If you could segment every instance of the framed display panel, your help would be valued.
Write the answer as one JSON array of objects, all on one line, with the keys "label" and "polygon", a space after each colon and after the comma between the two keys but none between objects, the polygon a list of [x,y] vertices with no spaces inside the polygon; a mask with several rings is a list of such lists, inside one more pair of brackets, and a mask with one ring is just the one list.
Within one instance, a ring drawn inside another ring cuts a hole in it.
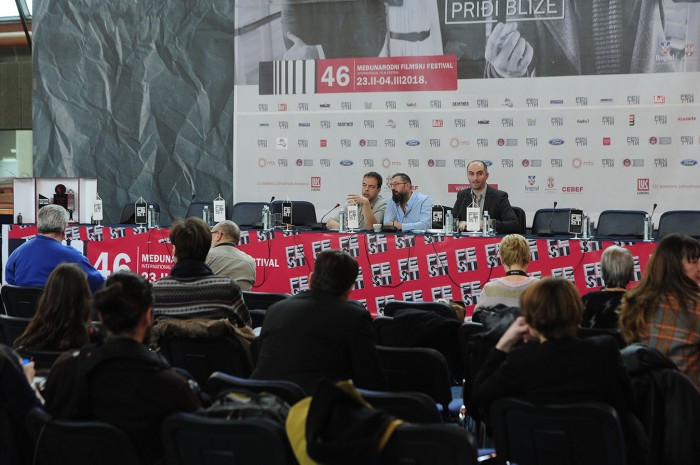
[{"label": "framed display panel", "polygon": [[[18,213],[23,213],[23,223],[36,223],[37,214],[40,200],[46,204],[58,203],[72,211],[70,223],[84,223],[89,222],[97,192],[97,178],[13,178],[13,185],[15,220]],[[72,201],[68,202],[68,192],[73,191]]]}]

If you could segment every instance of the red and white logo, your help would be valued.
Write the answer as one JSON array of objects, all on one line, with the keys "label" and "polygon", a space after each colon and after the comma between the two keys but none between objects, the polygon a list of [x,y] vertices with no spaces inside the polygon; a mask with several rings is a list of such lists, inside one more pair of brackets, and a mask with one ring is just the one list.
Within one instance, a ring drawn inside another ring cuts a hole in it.
[{"label": "red and white logo", "polygon": [[312,176],[311,179],[310,183],[312,191],[313,190],[320,190],[321,186],[321,177],[319,176]]},{"label": "red and white logo", "polygon": [[609,137],[603,137],[603,146],[610,146],[611,144],[611,138]]},{"label": "red and white logo", "polygon": [[649,143],[652,145],[656,145],[658,141],[658,139],[656,137],[652,136],[651,138],[650,136]]},{"label": "red and white logo", "polygon": [[320,139],[320,147],[327,147],[327,141],[326,139],[322,139],[321,141]]},{"label": "red and white logo", "polygon": [[432,121],[432,127],[442,127],[444,126],[444,122],[443,119],[435,119],[433,120]]},{"label": "red and white logo", "polygon": [[658,104],[664,104],[666,103],[666,99],[665,96],[661,95],[655,95],[653,99],[653,103]]},{"label": "red and white logo", "polygon": [[528,167],[530,164],[529,160],[527,159],[523,159],[521,163],[523,167]]},{"label": "red and white logo", "polygon": [[285,103],[279,103],[278,106],[278,111],[287,111],[287,104]]},{"label": "red and white logo", "polygon": [[647,193],[650,189],[650,179],[648,178],[638,178],[637,181],[637,190],[640,191],[647,191]]}]

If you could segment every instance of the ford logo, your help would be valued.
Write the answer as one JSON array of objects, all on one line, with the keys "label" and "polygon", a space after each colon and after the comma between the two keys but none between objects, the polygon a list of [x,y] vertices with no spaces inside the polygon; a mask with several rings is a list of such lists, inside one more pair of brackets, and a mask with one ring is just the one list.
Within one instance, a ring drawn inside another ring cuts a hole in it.
[{"label": "ford logo", "polygon": [[406,145],[411,146],[417,146],[421,143],[417,140],[407,140],[406,143]]},{"label": "ford logo", "polygon": [[684,166],[693,166],[697,164],[698,163],[697,160],[691,159],[686,159],[679,162]]},{"label": "ford logo", "polygon": [[340,160],[340,165],[343,166],[349,166],[353,165],[353,161],[351,160],[342,160],[341,162]]},{"label": "ford logo", "polygon": [[492,166],[493,164],[493,162],[489,160],[482,160],[485,165],[485,166],[489,167],[487,166]]},{"label": "ford logo", "polygon": [[559,145],[563,145],[565,141],[562,139],[554,138],[556,139],[550,139],[548,144],[557,146]]}]

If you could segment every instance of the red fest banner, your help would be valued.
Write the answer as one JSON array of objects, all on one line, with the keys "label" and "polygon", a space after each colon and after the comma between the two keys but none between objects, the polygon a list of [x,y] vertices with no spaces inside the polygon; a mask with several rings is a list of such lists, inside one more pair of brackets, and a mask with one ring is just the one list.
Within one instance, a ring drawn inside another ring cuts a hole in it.
[{"label": "red fest banner", "polygon": [[[357,259],[360,265],[360,272],[351,298],[361,301],[374,316],[391,300],[432,301],[439,298],[463,300],[471,310],[477,302],[483,285],[490,280],[505,276],[498,255],[499,238],[456,237],[391,234],[349,234],[326,232],[243,231],[239,248],[254,257],[257,263],[257,278],[253,291],[297,294],[309,288],[309,276],[316,256],[326,249],[342,249]],[[172,266],[171,247],[166,229],[87,227],[70,227],[65,234],[72,245],[85,254],[93,265],[106,276],[118,270],[128,270],[142,275],[153,282],[167,275]],[[583,295],[602,286],[600,259],[603,250],[614,242],[567,239],[530,239],[531,261],[528,272],[535,277],[558,276],[572,280]],[[634,282],[638,281],[656,243],[615,242],[631,250],[635,263]],[[3,241],[8,240],[8,254],[23,242],[36,234],[36,226],[12,226]]]}]

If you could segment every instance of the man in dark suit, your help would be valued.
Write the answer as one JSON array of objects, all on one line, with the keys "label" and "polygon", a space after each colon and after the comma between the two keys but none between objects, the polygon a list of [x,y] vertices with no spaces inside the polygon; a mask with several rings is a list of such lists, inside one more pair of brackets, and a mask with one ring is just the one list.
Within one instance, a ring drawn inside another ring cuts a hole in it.
[{"label": "man in dark suit", "polygon": [[329,250],[321,253],[316,257],[314,269],[310,276],[310,291],[274,304],[267,310],[260,337],[261,343],[257,364],[251,377],[255,379],[281,379],[297,383],[308,393],[312,393],[318,381],[323,377],[334,381],[352,379],[357,387],[372,389],[385,389],[385,379],[375,347],[370,314],[358,303],[348,300],[355,283],[359,268],[357,261],[349,255],[339,250]]},{"label": "man in dark suit", "polygon": [[467,225],[466,216],[466,208],[470,206],[479,206],[482,218],[484,211],[488,211],[493,227],[498,234],[518,233],[520,229],[518,218],[510,204],[507,193],[491,187],[486,184],[489,174],[486,164],[480,160],[474,160],[467,165],[467,173],[470,187],[459,192],[453,210],[454,218],[459,220],[458,228],[465,231]]}]

